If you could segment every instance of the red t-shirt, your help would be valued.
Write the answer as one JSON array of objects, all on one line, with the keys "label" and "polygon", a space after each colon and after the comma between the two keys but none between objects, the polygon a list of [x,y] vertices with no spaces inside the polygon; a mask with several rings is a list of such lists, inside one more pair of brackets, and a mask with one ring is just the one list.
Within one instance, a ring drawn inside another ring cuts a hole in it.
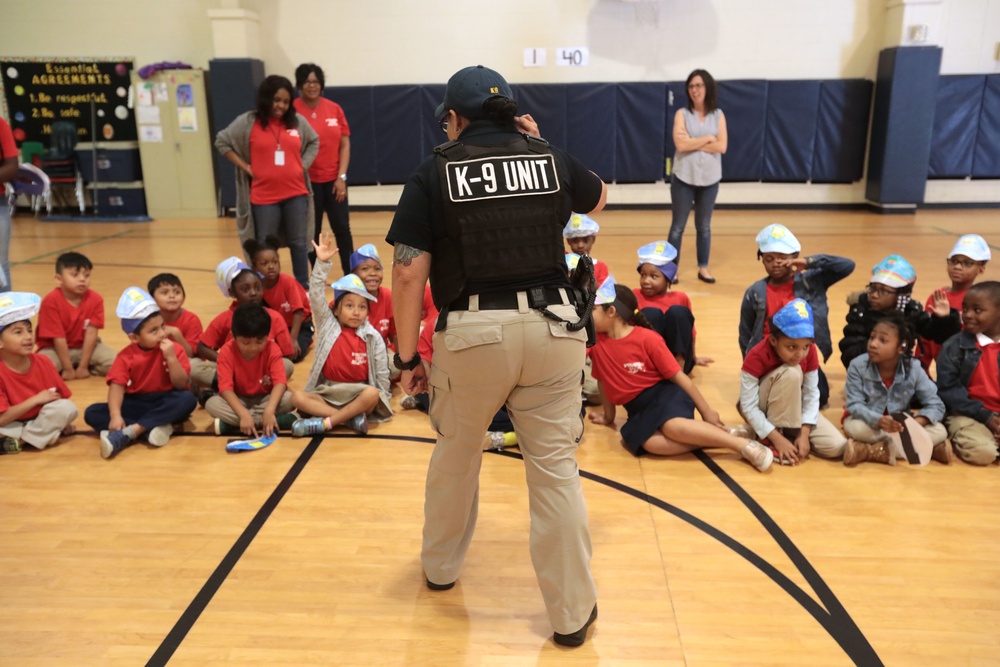
[{"label": "red t-shirt", "polygon": [[[749,350],[744,360],[742,368],[743,371],[758,379],[762,378],[785,363],[779,357],[768,339],[764,339]],[[811,344],[807,355],[799,364],[803,372],[817,371],[819,367],[819,356],[815,344]]]},{"label": "red t-shirt", "polygon": [[606,397],[616,405],[623,405],[632,400],[644,390],[665,379],[670,379],[682,370],[668,349],[662,337],[651,330],[636,326],[631,332],[621,339],[614,339],[604,334],[597,334],[597,343],[590,351],[593,377],[600,381]]},{"label": "red t-shirt", "polygon": [[[232,339],[231,328],[233,313],[238,304],[234,301],[230,308],[213,319],[200,338],[199,342],[214,350],[219,350],[225,342]],[[284,357],[293,355],[292,344],[288,328],[280,314],[269,308],[265,308],[272,321],[269,338],[277,343]]]},{"label": "red t-shirt", "polygon": [[[126,394],[142,394],[176,390],[170,379],[167,362],[159,347],[149,350],[144,349],[133,343],[118,353],[106,378],[107,384],[118,384],[126,387]],[[178,360],[186,373],[190,374],[191,366],[187,355],[179,344],[174,342],[174,350]]]},{"label": "red t-shirt", "polygon": [[[296,196],[309,194],[305,183],[304,171],[301,156],[301,139],[298,129],[286,128],[281,122],[269,121],[267,128],[262,128],[259,121],[254,121],[250,136],[250,163],[254,176],[251,182],[250,198],[251,204],[262,205],[274,204]],[[283,158],[284,164],[279,165],[277,155],[279,148]]]},{"label": "red t-shirt", "polygon": [[288,384],[280,349],[271,339],[259,355],[250,360],[245,359],[240,352],[235,340],[228,340],[220,350],[217,361],[218,387],[220,392],[229,390],[240,396],[257,396],[269,394],[276,384]]},{"label": "red t-shirt", "polygon": [[313,184],[331,182],[339,177],[339,164],[340,142],[342,136],[351,136],[346,117],[340,105],[321,96],[316,109],[309,108],[301,98],[296,98],[293,102],[296,112],[309,123],[312,128],[319,136],[319,151],[309,170],[309,177]]},{"label": "red t-shirt", "polygon": [[72,305],[62,293],[61,289],[57,287],[42,299],[39,312],[36,341],[39,350],[54,347],[53,340],[59,338],[65,338],[69,349],[82,349],[86,329],[89,325],[99,330],[104,327],[104,299],[92,289],[84,293],[79,306]]},{"label": "red t-shirt", "polygon": [[203,326],[197,315],[182,308],[176,320],[172,322],[166,322],[167,325],[178,328],[186,342],[192,347],[192,353],[196,351],[199,340],[203,332]]},{"label": "red t-shirt", "polygon": [[396,331],[394,321],[392,303],[392,292],[388,288],[380,286],[378,290],[377,301],[369,301],[369,308],[368,321],[380,334],[386,342],[387,348],[389,348],[389,336],[396,336]]},{"label": "red t-shirt", "polygon": [[[920,338],[919,343],[919,359],[924,369],[928,369],[932,361],[935,361],[940,352],[942,345],[928,339]],[[962,304],[967,290],[953,292],[948,288],[941,288],[945,291],[950,307],[956,309],[960,314],[962,311]],[[933,294],[927,298],[925,305],[925,311],[930,312],[933,310]]]},{"label": "red t-shirt", "polygon": [[422,303],[422,320],[426,320],[432,317],[436,318],[438,313],[436,306],[434,305],[432,293],[430,286],[429,285],[425,285],[424,293]]},{"label": "red t-shirt", "polygon": [[290,275],[279,272],[277,281],[274,287],[263,291],[263,301],[268,308],[272,309],[281,315],[290,330],[294,313],[298,310],[303,310],[303,320],[311,315],[308,296],[300,284]]},{"label": "red t-shirt", "polygon": [[[55,388],[61,398],[70,398],[71,392],[50,360],[45,356],[38,354],[30,354],[31,365],[28,371],[22,374],[10,368],[6,363],[0,362],[0,413],[4,413],[10,408],[23,402],[45,390]],[[36,418],[43,406],[37,406],[20,417],[17,421],[25,421]]]},{"label": "red t-shirt", "polygon": [[327,358],[323,368],[323,377],[327,380],[334,382],[353,383],[366,383],[368,379],[368,366],[367,347],[365,341],[357,335],[356,330],[347,327],[343,327]]},{"label": "red t-shirt", "polygon": [[983,345],[977,336],[976,346],[983,352],[969,382],[968,393],[970,398],[982,402],[985,408],[993,412],[1000,412],[1000,369],[998,369],[998,358],[1000,358],[1000,342]]},{"label": "red t-shirt", "polygon": [[770,322],[772,317],[783,307],[795,298],[794,289],[794,280],[790,280],[780,285],[774,285],[771,281],[767,281],[766,286],[766,318],[764,323],[762,335],[766,338],[770,333]]},{"label": "red t-shirt", "polygon": [[431,321],[423,320],[420,326],[420,332],[417,345],[417,351],[421,358],[429,363],[432,361],[433,353],[433,337],[435,322]]},{"label": "red t-shirt", "polygon": [[9,125],[3,118],[0,118],[0,160],[18,157],[18,151],[16,143]]}]

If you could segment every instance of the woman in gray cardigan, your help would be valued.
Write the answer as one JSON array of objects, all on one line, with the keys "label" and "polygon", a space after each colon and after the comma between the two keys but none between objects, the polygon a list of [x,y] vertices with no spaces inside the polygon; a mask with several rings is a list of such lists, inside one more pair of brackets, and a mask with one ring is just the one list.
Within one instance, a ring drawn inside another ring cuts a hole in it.
[{"label": "woman in gray cardigan", "polygon": [[236,174],[237,201],[236,212],[240,244],[251,238],[262,240],[274,234],[289,246],[294,278],[307,290],[309,276],[308,255],[309,243],[315,233],[312,191],[307,171],[319,149],[319,138],[307,122],[300,122],[292,105],[292,84],[287,78],[273,75],[265,78],[258,91],[256,110],[240,115],[226,128],[218,133],[215,142],[216,149],[237,167]]}]

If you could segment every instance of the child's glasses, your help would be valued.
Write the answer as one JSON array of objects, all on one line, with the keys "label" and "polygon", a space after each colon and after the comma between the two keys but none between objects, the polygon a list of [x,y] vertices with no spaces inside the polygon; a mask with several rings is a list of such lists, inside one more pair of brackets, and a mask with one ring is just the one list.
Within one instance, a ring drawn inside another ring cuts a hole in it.
[{"label": "child's glasses", "polygon": [[957,257],[950,257],[946,259],[949,266],[961,266],[962,268],[969,269],[975,266],[976,262],[972,260],[968,259],[960,259]]},{"label": "child's glasses", "polygon": [[878,297],[895,295],[898,293],[897,290],[874,284],[869,284],[866,289],[866,290],[869,295]]}]

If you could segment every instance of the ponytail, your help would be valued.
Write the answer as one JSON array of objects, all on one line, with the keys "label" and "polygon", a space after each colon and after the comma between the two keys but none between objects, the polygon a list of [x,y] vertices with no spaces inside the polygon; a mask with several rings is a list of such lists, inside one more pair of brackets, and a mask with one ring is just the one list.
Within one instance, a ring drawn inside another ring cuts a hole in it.
[{"label": "ponytail", "polygon": [[267,250],[272,250],[277,252],[281,245],[280,239],[273,235],[268,235],[263,241],[252,238],[246,240],[243,244],[243,248],[250,259],[253,265],[256,261],[257,255],[261,252]]}]

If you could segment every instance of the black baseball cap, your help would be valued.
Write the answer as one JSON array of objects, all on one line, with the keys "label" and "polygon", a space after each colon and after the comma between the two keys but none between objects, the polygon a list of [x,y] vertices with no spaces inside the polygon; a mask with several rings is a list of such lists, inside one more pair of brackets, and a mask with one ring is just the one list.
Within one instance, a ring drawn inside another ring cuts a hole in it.
[{"label": "black baseball cap", "polygon": [[463,68],[456,73],[448,80],[443,103],[436,108],[435,117],[439,119],[449,110],[455,110],[459,115],[471,119],[481,118],[483,105],[489,98],[498,97],[513,99],[513,95],[508,83],[500,73],[480,65]]}]

